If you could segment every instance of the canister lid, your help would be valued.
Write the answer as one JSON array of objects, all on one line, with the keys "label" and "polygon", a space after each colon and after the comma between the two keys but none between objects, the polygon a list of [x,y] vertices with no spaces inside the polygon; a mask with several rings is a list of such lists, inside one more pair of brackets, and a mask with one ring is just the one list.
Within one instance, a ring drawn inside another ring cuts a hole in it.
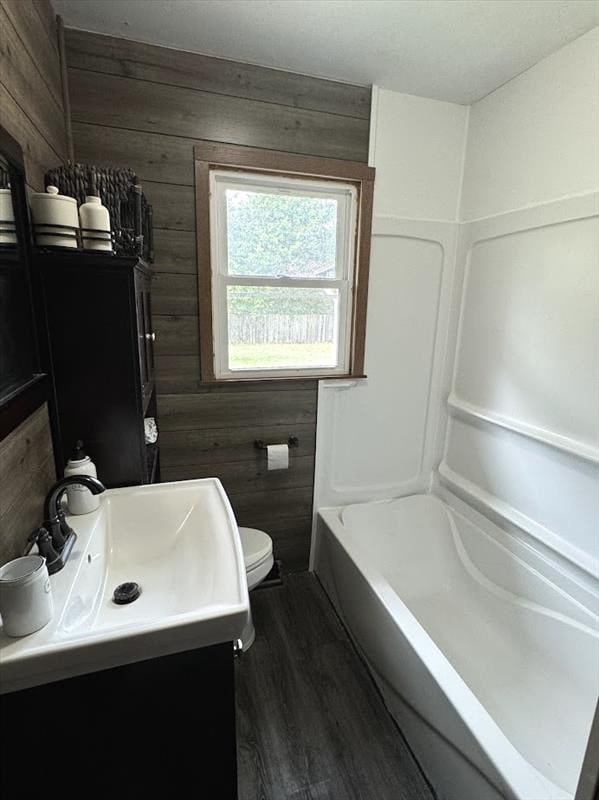
[{"label": "canister lid", "polygon": [[59,190],[56,186],[50,185],[46,187],[46,192],[32,193],[31,199],[39,200],[43,199],[48,200],[66,201],[76,205],[77,202],[75,198],[59,194]]}]

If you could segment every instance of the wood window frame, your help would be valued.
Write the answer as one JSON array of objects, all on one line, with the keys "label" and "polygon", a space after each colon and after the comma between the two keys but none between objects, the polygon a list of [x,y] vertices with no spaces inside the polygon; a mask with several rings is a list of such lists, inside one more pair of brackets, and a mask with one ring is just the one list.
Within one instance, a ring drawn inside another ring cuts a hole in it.
[{"label": "wood window frame", "polygon": [[350,367],[346,374],[326,374],[308,376],[313,379],[335,379],[364,377],[365,340],[375,169],[359,162],[295,154],[279,151],[205,141],[194,145],[196,233],[199,312],[200,358],[201,380],[208,383],[266,380],[274,381],[306,380],[306,376],[290,377],[273,375],[263,379],[254,377],[245,378],[241,376],[228,379],[216,378],[214,368],[214,339],[212,301],[212,276],[210,206],[210,173],[214,170],[227,170],[269,174],[293,178],[322,179],[353,184],[357,190],[357,214],[356,239],[354,251],[353,298],[351,314]]}]

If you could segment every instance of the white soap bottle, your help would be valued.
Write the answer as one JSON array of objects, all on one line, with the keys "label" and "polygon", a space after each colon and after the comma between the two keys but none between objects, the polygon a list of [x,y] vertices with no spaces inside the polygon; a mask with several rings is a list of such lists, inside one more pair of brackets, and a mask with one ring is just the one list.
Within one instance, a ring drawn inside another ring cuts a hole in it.
[{"label": "white soap bottle", "polygon": [[[67,487],[67,500],[69,513],[75,515],[80,515],[90,513],[98,508],[100,501],[98,496],[93,494],[84,486],[80,484],[74,484]],[[72,475],[88,475],[97,478],[97,473],[95,465],[88,455],[86,455],[83,449],[83,442],[79,439],[76,444],[76,448],[74,453],[67,463],[64,473],[65,477]]]},{"label": "white soap bottle", "polygon": [[90,181],[90,194],[85,196],[85,203],[80,206],[79,213],[81,227],[83,248],[89,250],[112,251],[112,245],[110,233],[110,217],[108,209],[102,205],[100,196],[96,192],[96,182],[93,172]]}]

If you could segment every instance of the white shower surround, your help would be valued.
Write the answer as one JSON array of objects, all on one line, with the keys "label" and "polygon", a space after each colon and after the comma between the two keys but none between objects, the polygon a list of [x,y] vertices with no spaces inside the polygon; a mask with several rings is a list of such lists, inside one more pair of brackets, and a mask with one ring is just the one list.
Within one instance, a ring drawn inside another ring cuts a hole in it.
[{"label": "white shower surround", "polygon": [[[599,609],[599,544],[595,526],[599,515],[599,469],[598,446],[599,372],[587,369],[599,347],[596,315],[599,247],[599,109],[599,27],[537,65],[469,109],[376,91],[371,156],[383,180],[377,180],[366,358],[367,382],[320,383],[317,438],[314,533],[319,509],[432,491],[456,511],[509,537],[511,552],[587,608]],[[434,783],[443,785],[443,750],[433,732],[409,724],[399,697],[386,690],[387,704],[405,728],[412,745],[429,754],[425,767]],[[362,532],[367,551],[379,544],[381,533],[371,526]],[[447,792],[448,799],[483,798],[475,780],[464,794]],[[349,573],[362,575],[352,588],[357,592],[364,578],[363,569],[344,554]],[[370,635],[364,649],[372,668],[379,641]],[[374,583],[363,591],[365,600],[380,588],[381,578],[369,573]],[[414,325],[418,306],[432,327]],[[469,774],[467,764],[453,761],[454,775]],[[442,138],[448,166],[439,162],[437,145]],[[555,392],[542,379],[563,376]],[[518,332],[519,342],[502,337],[506,330]],[[535,362],[525,369],[528,354],[535,353]],[[313,546],[312,563],[318,563],[317,549]],[[565,797],[574,796],[570,780]],[[541,796],[512,794],[527,800]],[[422,651],[413,656],[426,664]],[[391,614],[394,629],[400,619]]]}]

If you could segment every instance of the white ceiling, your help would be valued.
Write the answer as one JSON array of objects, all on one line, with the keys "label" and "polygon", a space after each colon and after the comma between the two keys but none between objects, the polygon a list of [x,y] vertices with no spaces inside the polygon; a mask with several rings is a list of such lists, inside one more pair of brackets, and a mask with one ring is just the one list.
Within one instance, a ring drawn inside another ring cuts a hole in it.
[{"label": "white ceiling", "polygon": [[472,103],[599,23],[599,3],[594,0],[54,0],[55,10],[62,15],[67,26],[308,74],[366,85],[373,83],[389,89],[464,104]]}]

